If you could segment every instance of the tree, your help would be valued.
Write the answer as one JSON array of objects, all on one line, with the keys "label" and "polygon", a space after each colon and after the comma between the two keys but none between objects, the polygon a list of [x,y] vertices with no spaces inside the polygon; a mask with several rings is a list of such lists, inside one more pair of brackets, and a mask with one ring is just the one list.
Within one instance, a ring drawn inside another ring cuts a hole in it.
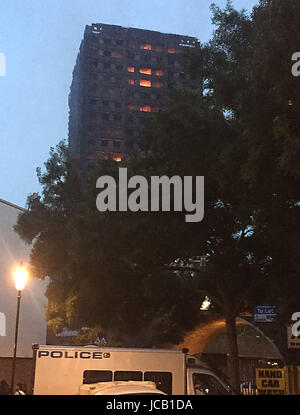
[{"label": "tree", "polygon": [[[192,307],[182,310],[181,306],[188,291],[183,289],[181,279],[169,274],[162,277],[157,267],[155,257],[158,251],[150,250],[144,261],[139,260],[147,246],[147,240],[139,230],[139,221],[127,216],[128,224],[125,228],[122,224],[126,216],[117,214],[100,214],[96,208],[96,195],[95,180],[90,186],[82,190],[76,164],[72,159],[64,142],[60,142],[56,149],[51,148],[49,160],[45,164],[45,172],[38,168],[38,177],[43,189],[42,197],[28,196],[28,210],[20,215],[15,229],[26,243],[34,243],[31,255],[32,275],[42,279],[49,275],[50,281],[46,293],[48,300],[46,317],[49,326],[57,332],[65,327],[79,329],[90,326],[92,334],[98,331],[107,333],[111,345],[136,346],[152,346],[166,341],[174,342],[191,321],[194,311]],[[110,174],[115,176],[118,172],[118,164],[113,161],[103,161],[96,175]],[[80,334],[79,340],[86,338],[89,334],[85,331]],[[138,236],[140,247],[132,237],[135,232]],[[135,252],[135,262],[129,251]]]},{"label": "tree", "polygon": [[[217,106],[213,96],[202,96],[180,87],[172,91],[168,108],[153,119],[148,128],[148,143],[151,151],[140,159],[133,159],[130,164],[136,173],[141,172],[145,175],[166,174],[170,177],[174,175],[187,176],[205,175],[205,218],[200,224],[185,224],[183,214],[166,215],[163,220],[163,233],[151,236],[151,241],[166,255],[160,263],[161,268],[173,262],[175,258],[181,258],[180,263],[193,263],[192,258],[204,254],[209,260],[209,265],[205,273],[193,268],[180,265],[175,267],[179,275],[188,282],[190,277],[194,279],[193,284],[196,295],[196,302],[199,308],[205,293],[213,302],[216,312],[226,318],[229,350],[229,368],[232,384],[239,391],[238,355],[235,320],[240,312],[251,309],[264,290],[268,279],[269,259],[255,230],[256,226],[253,206],[249,198],[241,197],[242,183],[238,176],[234,175],[235,169],[240,162],[238,156],[243,150],[238,144],[239,133],[231,119],[226,119],[223,112]],[[148,229],[153,229],[153,223],[159,219],[149,216],[144,218],[144,226],[143,235],[148,235]],[[143,252],[153,252],[150,246]]]},{"label": "tree", "polygon": [[[194,75],[198,74],[203,81],[203,92],[213,98],[216,106],[228,116],[235,128],[237,139],[231,147],[227,147],[226,157],[228,163],[235,160],[232,170],[233,175],[224,175],[223,184],[228,196],[230,187],[234,190],[237,183],[235,176],[240,176],[239,197],[244,200],[248,200],[253,209],[253,217],[255,221],[254,231],[257,237],[256,248],[261,250],[269,260],[268,283],[265,289],[264,299],[278,306],[280,320],[286,324],[299,301],[299,285],[297,276],[299,271],[299,199],[299,115],[298,79],[291,75],[291,57],[298,48],[300,37],[297,24],[300,16],[300,4],[295,0],[282,1],[278,0],[259,1],[250,16],[233,8],[230,1],[224,11],[213,5],[213,21],[217,27],[212,40],[206,45],[201,45],[186,57],[186,65]],[[291,296],[291,287],[295,290]]]},{"label": "tree", "polygon": [[243,143],[244,153],[244,161],[238,169],[244,183],[244,189],[256,205],[256,228],[263,236],[265,249],[269,251],[269,255],[272,259],[272,285],[269,290],[272,298],[276,297],[280,307],[291,303],[285,299],[290,296],[289,291],[291,286],[297,287],[299,236],[299,141],[300,131],[299,126],[299,99],[297,91],[299,80],[292,76],[291,69],[292,64],[291,57],[298,48],[300,37],[297,25],[300,15],[300,3],[294,0],[283,1],[277,0],[260,1],[253,11],[251,18],[236,12],[229,4],[225,13],[215,8],[214,17],[218,27],[211,44],[213,56],[219,56],[219,65],[211,66],[207,73],[211,89],[219,106],[229,111],[241,132],[240,137]]}]

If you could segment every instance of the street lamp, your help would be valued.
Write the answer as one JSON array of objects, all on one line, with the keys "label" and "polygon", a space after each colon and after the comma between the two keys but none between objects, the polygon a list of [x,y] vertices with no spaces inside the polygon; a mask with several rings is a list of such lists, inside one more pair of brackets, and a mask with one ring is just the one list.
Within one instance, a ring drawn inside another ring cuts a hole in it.
[{"label": "street lamp", "polygon": [[19,319],[20,309],[21,294],[26,284],[28,276],[28,274],[27,270],[23,267],[21,262],[19,269],[18,267],[14,273],[15,286],[17,290],[17,312],[16,316],[15,337],[14,349],[13,360],[12,370],[11,387],[11,394],[15,393],[14,392],[15,367],[16,361],[17,348],[18,334]]}]

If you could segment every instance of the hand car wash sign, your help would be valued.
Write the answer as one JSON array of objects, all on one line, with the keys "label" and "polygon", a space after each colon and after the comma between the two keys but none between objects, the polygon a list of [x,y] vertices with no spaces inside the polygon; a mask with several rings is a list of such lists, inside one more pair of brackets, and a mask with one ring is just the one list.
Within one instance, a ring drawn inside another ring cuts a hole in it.
[{"label": "hand car wash sign", "polygon": [[285,391],[285,386],[284,369],[267,369],[264,368],[260,369],[256,369],[256,381],[258,393],[260,395],[273,395],[278,394],[283,395]]}]

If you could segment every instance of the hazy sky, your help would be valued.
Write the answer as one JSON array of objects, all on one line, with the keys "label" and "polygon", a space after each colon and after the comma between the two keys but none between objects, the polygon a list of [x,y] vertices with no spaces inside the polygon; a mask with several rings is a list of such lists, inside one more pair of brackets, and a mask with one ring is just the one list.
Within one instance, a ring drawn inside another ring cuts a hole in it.
[{"label": "hazy sky", "polygon": [[[48,158],[50,146],[55,146],[62,138],[67,138],[68,128],[68,97],[75,61],[86,24],[97,23],[106,23],[178,34],[195,36],[202,42],[207,41],[211,36],[213,29],[211,22],[210,0],[93,0],[0,0],[0,56],[6,55],[6,77],[0,76],[0,198],[24,207],[28,193],[41,190],[36,177],[36,167],[41,166]],[[234,6],[239,9],[245,8],[250,11],[259,0],[233,0]],[[227,0],[215,0],[216,4],[223,7]]]}]

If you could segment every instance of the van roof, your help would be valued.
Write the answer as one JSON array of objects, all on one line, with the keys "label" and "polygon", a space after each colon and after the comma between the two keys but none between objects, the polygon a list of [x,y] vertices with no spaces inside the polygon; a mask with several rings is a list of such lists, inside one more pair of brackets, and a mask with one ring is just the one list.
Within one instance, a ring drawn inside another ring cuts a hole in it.
[{"label": "van roof", "polygon": [[109,351],[121,352],[125,352],[138,351],[148,353],[154,352],[165,353],[183,354],[182,350],[166,349],[160,349],[138,348],[127,348],[109,347],[101,346],[101,347],[93,345],[80,346],[76,346],[72,345],[73,346],[51,345],[40,345],[34,344],[32,349],[57,349],[62,350],[60,349],[75,350],[80,350],[84,349],[85,350],[90,349],[95,350],[93,349]]},{"label": "van roof", "polygon": [[106,395],[143,394],[160,394],[165,395],[165,393],[157,389],[155,382],[149,381],[113,381],[111,382],[101,382],[93,384],[87,385],[82,385],[80,388],[80,394]]}]

